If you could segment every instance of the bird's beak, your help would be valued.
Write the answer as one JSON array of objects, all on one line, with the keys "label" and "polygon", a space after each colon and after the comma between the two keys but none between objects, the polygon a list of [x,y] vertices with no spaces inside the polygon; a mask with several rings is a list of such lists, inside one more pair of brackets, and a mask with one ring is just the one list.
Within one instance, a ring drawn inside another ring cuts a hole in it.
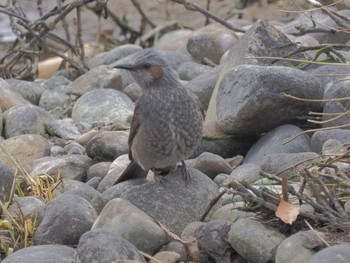
[{"label": "bird's beak", "polygon": [[133,65],[124,63],[120,63],[120,64],[113,65],[113,69],[114,68],[129,70],[134,70],[137,68]]}]

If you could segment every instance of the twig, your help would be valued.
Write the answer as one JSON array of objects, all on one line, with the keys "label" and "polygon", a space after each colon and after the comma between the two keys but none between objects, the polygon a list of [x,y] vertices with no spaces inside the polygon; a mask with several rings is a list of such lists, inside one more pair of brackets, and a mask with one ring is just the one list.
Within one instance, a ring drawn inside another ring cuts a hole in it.
[{"label": "twig", "polygon": [[140,5],[137,1],[138,0],[131,0],[132,3],[137,10],[140,14],[143,20],[147,22],[152,28],[156,27],[156,26],[146,15],[143,11]]},{"label": "twig", "polygon": [[200,220],[200,222],[203,222],[204,221],[211,210],[220,199],[220,198],[227,192],[223,191],[212,200],[211,201],[204,213],[201,217]]},{"label": "twig", "polygon": [[85,62],[85,56],[84,45],[82,39],[82,32],[81,17],[81,13],[80,11],[81,7],[77,7],[76,9],[77,19],[76,27],[77,27],[76,31],[76,35],[77,47],[79,50],[79,52],[77,52],[80,56],[80,60],[84,67],[84,68],[88,68],[88,67]]},{"label": "twig", "polygon": [[252,59],[266,59],[278,61],[280,60],[285,61],[296,62],[313,64],[320,65],[324,65],[341,66],[350,67],[350,64],[342,63],[334,63],[315,61],[311,61],[302,59],[286,58],[278,57],[262,56],[256,57],[252,57],[248,56],[250,57],[244,57],[243,59],[247,60]]},{"label": "twig", "polygon": [[316,235],[326,246],[330,247],[329,243],[320,235],[319,234],[310,224],[307,220],[304,219],[304,221],[306,224]]},{"label": "twig", "polygon": [[350,110],[348,110],[344,112],[335,117],[322,121],[310,120],[308,120],[308,122],[318,124],[324,124],[332,122],[337,120],[345,116],[346,115],[350,114]]},{"label": "twig", "polygon": [[171,0],[174,2],[181,4],[187,9],[191,11],[197,11],[219,23],[223,25],[229,29],[233,31],[238,32],[245,33],[245,30],[232,26],[232,25],[224,20],[223,20],[212,13],[211,12],[196,5],[191,1],[185,0]]}]

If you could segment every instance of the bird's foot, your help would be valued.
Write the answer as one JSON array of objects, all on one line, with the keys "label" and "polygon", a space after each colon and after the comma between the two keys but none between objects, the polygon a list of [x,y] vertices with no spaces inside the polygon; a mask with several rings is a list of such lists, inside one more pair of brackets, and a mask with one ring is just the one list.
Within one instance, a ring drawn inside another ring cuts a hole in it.
[{"label": "bird's foot", "polygon": [[166,187],[166,183],[168,180],[165,176],[169,174],[170,173],[166,171],[162,171],[154,169],[153,168],[154,177],[154,181],[165,187]]}]

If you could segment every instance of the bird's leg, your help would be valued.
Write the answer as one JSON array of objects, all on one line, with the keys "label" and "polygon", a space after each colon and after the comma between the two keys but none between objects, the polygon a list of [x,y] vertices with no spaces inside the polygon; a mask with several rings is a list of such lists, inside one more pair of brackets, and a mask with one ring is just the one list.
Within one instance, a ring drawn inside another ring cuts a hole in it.
[{"label": "bird's leg", "polygon": [[186,182],[190,181],[191,177],[190,179],[190,174],[188,168],[187,170],[187,166],[186,163],[182,160],[181,162],[182,164],[180,168],[184,179]]},{"label": "bird's leg", "polygon": [[152,170],[154,174],[154,180],[165,187],[166,187],[165,182],[169,180],[164,177],[170,172],[166,171],[153,168]]}]

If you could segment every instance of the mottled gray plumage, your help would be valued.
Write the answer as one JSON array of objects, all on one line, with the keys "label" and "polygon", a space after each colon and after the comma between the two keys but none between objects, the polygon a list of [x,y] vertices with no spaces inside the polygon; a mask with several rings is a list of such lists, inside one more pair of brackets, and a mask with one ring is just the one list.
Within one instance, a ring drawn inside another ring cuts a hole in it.
[{"label": "mottled gray plumage", "polygon": [[119,63],[113,67],[129,70],[137,83],[142,87],[143,93],[136,104],[129,137],[129,157],[131,162],[127,168],[117,181],[117,183],[134,178],[145,177],[150,168],[157,173],[161,171],[170,171],[177,163],[190,157],[200,143],[202,135],[202,113],[198,102],[192,93],[184,88],[177,79],[174,73],[166,63],[158,52],[152,49],[145,49],[138,52],[125,62]]}]

